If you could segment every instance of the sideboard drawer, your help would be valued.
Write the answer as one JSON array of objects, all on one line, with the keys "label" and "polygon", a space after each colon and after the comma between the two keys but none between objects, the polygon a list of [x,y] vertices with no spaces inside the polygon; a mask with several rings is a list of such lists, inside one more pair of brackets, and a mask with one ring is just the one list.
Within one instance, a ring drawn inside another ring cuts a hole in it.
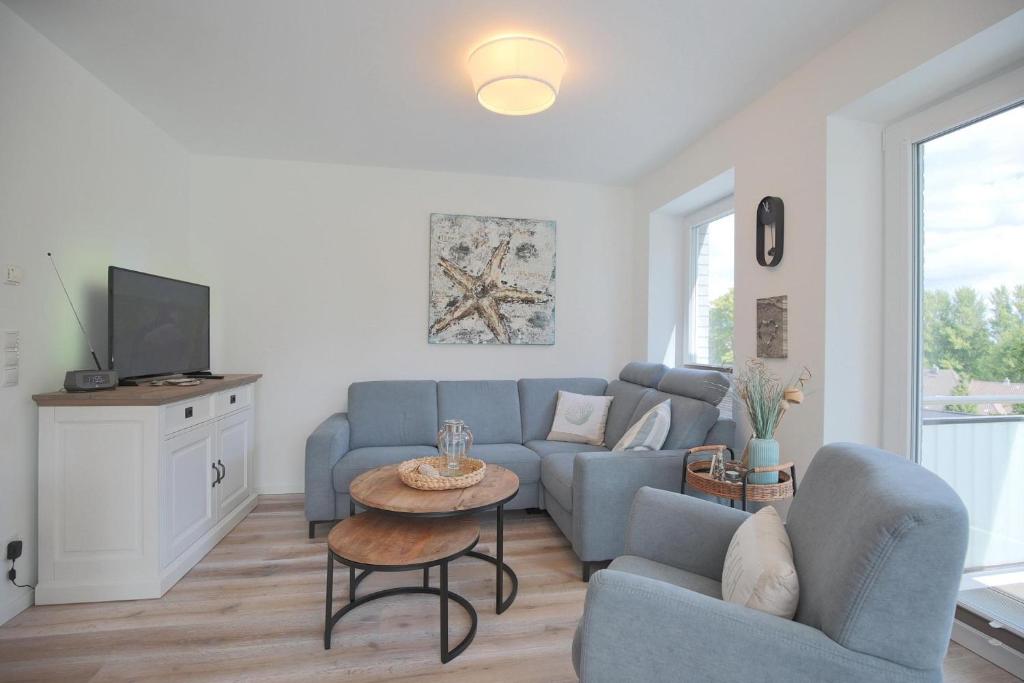
[{"label": "sideboard drawer", "polygon": [[235,411],[248,406],[252,404],[253,390],[253,384],[249,384],[218,392],[215,396],[215,413],[218,417]]},{"label": "sideboard drawer", "polygon": [[162,408],[164,429],[164,436],[201,423],[212,418],[214,414],[214,395],[206,395],[190,400],[167,405]]}]

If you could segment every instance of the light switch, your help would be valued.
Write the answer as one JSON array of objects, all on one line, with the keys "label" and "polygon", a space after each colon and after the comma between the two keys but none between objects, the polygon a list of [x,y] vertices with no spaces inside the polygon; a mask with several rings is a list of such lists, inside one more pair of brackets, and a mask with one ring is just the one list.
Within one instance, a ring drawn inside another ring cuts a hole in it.
[{"label": "light switch", "polygon": [[2,387],[12,387],[17,385],[19,380],[19,371],[17,367],[7,368],[3,369],[2,378]]},{"label": "light switch", "polygon": [[6,278],[5,283],[11,285],[21,285],[23,274],[21,267],[9,263],[6,267]]}]

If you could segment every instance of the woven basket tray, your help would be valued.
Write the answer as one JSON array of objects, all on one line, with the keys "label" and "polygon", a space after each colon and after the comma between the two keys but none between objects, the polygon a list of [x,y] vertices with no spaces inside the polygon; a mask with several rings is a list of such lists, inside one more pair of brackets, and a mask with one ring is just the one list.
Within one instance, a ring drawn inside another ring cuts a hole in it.
[{"label": "woven basket tray", "polygon": [[[714,480],[709,474],[710,460],[688,462],[686,484],[707,494],[727,499],[741,500],[743,488],[742,483]],[[788,462],[776,467],[762,469],[778,472],[779,480],[778,484],[756,484],[748,483],[746,487],[747,502],[766,502],[788,498],[793,495],[793,484],[790,474],[780,468],[791,466]],[[746,470],[740,468],[737,463],[727,462],[726,469],[739,470],[745,476]],[[761,467],[751,471],[761,471]]]},{"label": "woven basket tray", "polygon": [[446,468],[446,458],[442,456],[432,456],[403,461],[398,467],[399,476],[403,482],[410,487],[422,490],[446,490],[466,488],[479,483],[483,478],[486,472],[486,463],[481,460],[469,457],[463,458],[461,469],[463,474],[454,477],[446,476],[429,476],[419,473],[418,468],[424,464],[429,464],[442,473]]}]

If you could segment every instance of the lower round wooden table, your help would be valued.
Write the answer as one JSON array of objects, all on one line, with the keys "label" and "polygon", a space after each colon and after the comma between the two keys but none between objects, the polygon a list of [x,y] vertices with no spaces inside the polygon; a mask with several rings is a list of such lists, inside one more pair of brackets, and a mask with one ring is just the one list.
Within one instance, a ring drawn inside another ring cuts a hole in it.
[{"label": "lower round wooden table", "polygon": [[[356,514],[356,504],[366,509],[413,518],[459,517],[492,509],[496,510],[497,535],[495,557],[471,550],[463,554],[494,564],[496,569],[496,613],[501,614],[514,602],[518,589],[518,579],[514,571],[503,560],[503,527],[504,505],[515,497],[519,490],[519,478],[515,473],[499,465],[488,464],[485,476],[479,483],[467,488],[438,491],[427,491],[411,488],[401,481],[396,465],[382,466],[361,474],[353,480],[349,488],[350,498],[350,517]],[[504,576],[507,572],[512,587],[508,596],[504,597]],[[370,572],[356,578],[357,583]]]},{"label": "lower round wooden table", "polygon": [[[347,613],[368,602],[398,594],[432,594],[440,597],[440,655],[442,663],[447,663],[463,652],[474,639],[477,627],[477,613],[469,601],[462,596],[448,590],[448,563],[470,552],[479,540],[479,524],[469,517],[452,520],[430,519],[403,519],[376,512],[368,512],[339,522],[329,532],[324,640],[324,649],[330,649],[333,626]],[[356,599],[356,588],[359,580],[372,571],[396,572],[423,569],[423,585],[381,590]],[[451,650],[448,646],[448,600],[455,601],[465,609],[471,618],[471,626],[466,636]],[[333,613],[333,574],[335,561],[349,566],[349,603]],[[435,566],[440,568],[439,587],[429,586],[429,569]],[[358,578],[355,573],[357,569],[363,572]]]}]

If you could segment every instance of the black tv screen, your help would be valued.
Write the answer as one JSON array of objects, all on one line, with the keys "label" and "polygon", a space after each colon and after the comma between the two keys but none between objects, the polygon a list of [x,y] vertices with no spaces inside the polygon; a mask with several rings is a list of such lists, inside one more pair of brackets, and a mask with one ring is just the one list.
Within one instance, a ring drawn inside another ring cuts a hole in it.
[{"label": "black tv screen", "polygon": [[210,361],[210,289],[206,286],[111,266],[108,270],[108,335],[110,368],[117,369],[120,379],[203,371],[209,369]]}]

